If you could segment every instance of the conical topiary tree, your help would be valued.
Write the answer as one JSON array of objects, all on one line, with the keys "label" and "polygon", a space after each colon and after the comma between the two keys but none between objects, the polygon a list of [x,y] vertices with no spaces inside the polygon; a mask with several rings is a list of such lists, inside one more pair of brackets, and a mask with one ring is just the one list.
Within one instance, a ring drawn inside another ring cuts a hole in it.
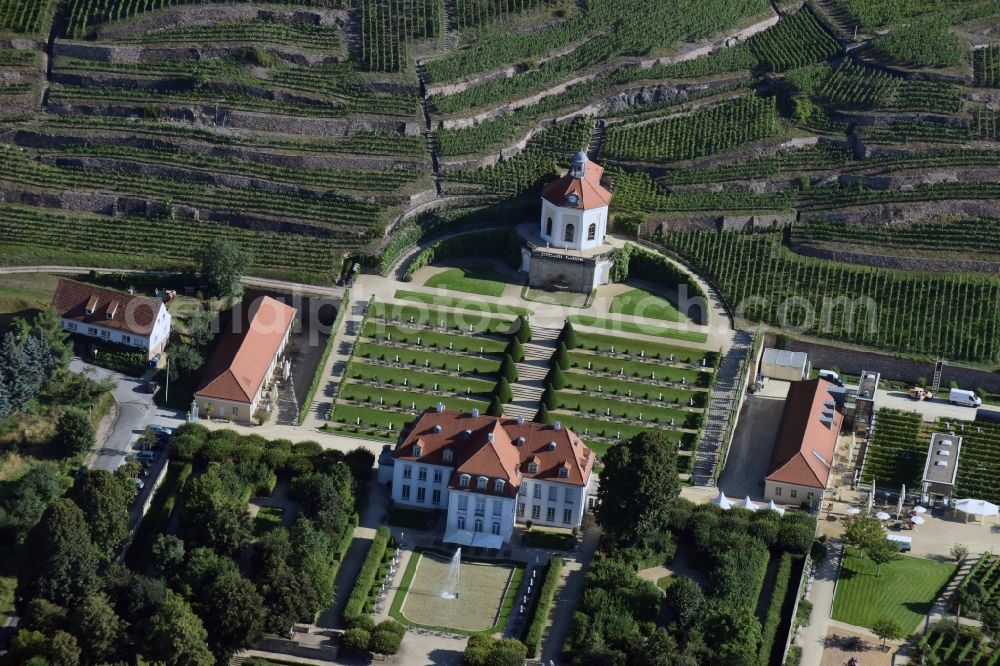
[{"label": "conical topiary tree", "polygon": [[536,414],[533,422],[540,423],[548,423],[549,419],[549,415],[546,406],[542,404]]},{"label": "conical topiary tree", "polygon": [[509,383],[504,377],[500,377],[494,389],[494,395],[500,402],[505,404],[511,402],[513,398],[512,392]]},{"label": "conical topiary tree", "polygon": [[510,383],[513,383],[517,381],[517,372],[516,365],[510,355],[505,354],[499,370],[499,376],[505,379]]},{"label": "conical topiary tree", "polygon": [[520,314],[515,322],[516,329],[514,333],[516,337],[522,344],[531,340],[531,334],[530,327],[526,319]]},{"label": "conical topiary tree", "polygon": [[571,323],[567,319],[560,333],[558,340],[564,343],[568,349],[574,349],[579,345],[575,333],[575,331]]},{"label": "conical topiary tree", "polygon": [[558,367],[564,370],[568,369],[571,364],[566,345],[561,340],[558,344],[557,349],[551,359],[550,364],[551,367]]},{"label": "conical topiary tree", "polygon": [[547,410],[556,409],[557,402],[554,389],[546,388],[541,397],[540,402]]},{"label": "conical topiary tree", "polygon": [[556,390],[562,390],[565,386],[565,376],[562,370],[558,365],[554,365],[546,376],[546,385]]},{"label": "conical topiary tree", "polygon": [[520,342],[516,337],[512,336],[505,350],[506,354],[510,355],[515,363],[520,363],[524,358],[524,353],[523,348]]},{"label": "conical topiary tree", "polygon": [[490,416],[498,417],[503,415],[503,410],[501,402],[497,396],[493,396],[487,409],[486,414]]}]

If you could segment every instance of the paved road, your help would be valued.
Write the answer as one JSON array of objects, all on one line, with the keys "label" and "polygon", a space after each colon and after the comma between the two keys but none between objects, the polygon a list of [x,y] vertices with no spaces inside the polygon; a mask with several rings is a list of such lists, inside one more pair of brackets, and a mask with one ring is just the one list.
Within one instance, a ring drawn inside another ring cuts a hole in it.
[{"label": "paved road", "polygon": [[93,379],[100,380],[110,376],[116,380],[117,386],[114,392],[114,396],[119,405],[118,418],[112,426],[105,441],[97,446],[92,455],[88,457],[86,464],[91,469],[115,470],[121,463],[132,445],[148,424],[155,423],[174,426],[182,423],[173,412],[159,410],[152,401],[152,396],[143,391],[145,380],[131,377],[86,363],[75,357],[70,364],[70,370],[77,373],[88,372]]},{"label": "paved road", "polygon": [[889,408],[920,413],[924,421],[932,422],[939,418],[947,418],[963,420],[974,420],[976,415],[976,409],[969,407],[951,405],[948,401],[948,387],[943,387],[939,393],[944,398],[936,398],[931,401],[917,401],[910,399],[904,391],[893,390],[889,391],[877,390],[876,403],[877,408]]}]

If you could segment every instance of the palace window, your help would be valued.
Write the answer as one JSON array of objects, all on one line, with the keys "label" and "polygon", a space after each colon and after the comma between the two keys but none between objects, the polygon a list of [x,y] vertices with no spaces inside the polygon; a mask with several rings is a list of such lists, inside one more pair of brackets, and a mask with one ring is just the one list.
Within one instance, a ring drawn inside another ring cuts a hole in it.
[{"label": "palace window", "polygon": [[500,535],[501,525],[499,522],[493,522],[492,525],[492,534],[495,535],[499,536]]},{"label": "palace window", "polygon": [[460,487],[468,487],[471,477],[467,474],[462,474],[460,477],[460,484],[459,482]]},{"label": "palace window", "polygon": [[574,241],[575,237],[575,225],[571,224],[567,224],[564,231],[564,241],[570,242]]},{"label": "palace window", "polygon": [[402,498],[408,500],[410,497],[410,485],[406,484],[405,483],[402,487]]},{"label": "palace window", "polygon": [[588,226],[587,239],[588,241],[592,241],[596,239],[596,225],[597,224],[593,223]]},{"label": "palace window", "polygon": [[548,508],[547,511],[547,516],[546,520],[549,522],[554,522],[555,518],[555,508]]},{"label": "palace window", "polygon": [[485,477],[478,477],[477,482],[477,489],[486,489],[488,479]]},{"label": "palace window", "polygon": [[432,490],[432,504],[439,505],[441,502],[441,490]]},{"label": "palace window", "polygon": [[504,481],[501,479],[496,479],[494,482],[494,490],[497,494],[503,492],[504,486]]},{"label": "palace window", "polygon": [[551,236],[553,231],[553,221],[551,217],[550,216],[547,220],[546,227],[546,235]]}]

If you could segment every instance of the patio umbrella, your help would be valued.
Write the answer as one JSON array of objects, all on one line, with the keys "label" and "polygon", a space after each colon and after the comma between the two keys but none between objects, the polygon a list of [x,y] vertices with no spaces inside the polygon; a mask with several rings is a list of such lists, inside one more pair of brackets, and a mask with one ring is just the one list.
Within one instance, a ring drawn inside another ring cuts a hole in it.
[{"label": "patio umbrella", "polygon": [[927,509],[924,507],[919,505],[914,507],[913,511],[917,514],[922,514],[926,513]]},{"label": "patio umbrella", "polygon": [[744,501],[739,504],[739,508],[747,509],[753,512],[757,511],[759,507],[753,503],[749,496],[746,496]]},{"label": "patio umbrella", "polygon": [[859,514],[862,512],[860,508],[854,507],[849,507],[846,511],[847,515],[854,516]]},{"label": "patio umbrella", "polygon": [[891,516],[887,513],[883,511],[884,512],[879,512],[876,514],[876,518],[881,521],[889,520]]},{"label": "patio umbrella", "polygon": [[916,525],[920,525],[925,523],[925,519],[919,516],[913,516],[910,521],[911,523]]}]

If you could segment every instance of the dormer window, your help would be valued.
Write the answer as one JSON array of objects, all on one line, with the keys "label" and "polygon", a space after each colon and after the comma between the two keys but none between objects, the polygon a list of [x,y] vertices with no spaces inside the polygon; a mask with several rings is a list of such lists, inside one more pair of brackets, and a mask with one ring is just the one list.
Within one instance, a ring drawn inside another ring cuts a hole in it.
[{"label": "dormer window", "polygon": [[482,476],[477,478],[477,488],[482,490],[486,490],[488,479]]},{"label": "dormer window", "polygon": [[432,432],[436,434],[441,432],[442,429],[440,424],[435,424],[432,429]]},{"label": "dormer window", "polygon": [[445,449],[443,452],[443,461],[447,463],[451,463],[453,459],[453,452],[449,449]]},{"label": "dormer window", "polygon": [[422,449],[420,445],[415,443],[412,447],[412,455],[415,457],[420,457],[422,453]]},{"label": "dormer window", "polygon": [[568,478],[568,471],[569,470],[564,467],[563,467],[559,469],[559,477],[562,478]]},{"label": "dormer window", "polygon": [[85,307],[85,313],[88,315],[93,315],[97,305],[98,301],[98,296],[92,296],[88,301]]},{"label": "dormer window", "polygon": [[459,483],[460,487],[468,487],[471,477],[467,474],[460,475]]},{"label": "dormer window", "polygon": [[113,300],[109,305],[106,311],[106,319],[110,320],[114,318],[118,307],[118,302]]},{"label": "dormer window", "polygon": [[502,493],[504,488],[505,482],[501,479],[496,479],[494,482],[494,491],[497,493]]},{"label": "dormer window", "polygon": [[523,436],[520,436],[516,438],[515,442],[517,446],[520,446],[524,444],[526,440]]},{"label": "dormer window", "polygon": [[553,451],[557,449],[557,445],[555,441],[552,441],[548,442],[547,447],[549,451]]},{"label": "dormer window", "polygon": [[537,473],[538,471],[538,467],[537,463],[532,462],[528,464],[528,469],[529,473]]}]

